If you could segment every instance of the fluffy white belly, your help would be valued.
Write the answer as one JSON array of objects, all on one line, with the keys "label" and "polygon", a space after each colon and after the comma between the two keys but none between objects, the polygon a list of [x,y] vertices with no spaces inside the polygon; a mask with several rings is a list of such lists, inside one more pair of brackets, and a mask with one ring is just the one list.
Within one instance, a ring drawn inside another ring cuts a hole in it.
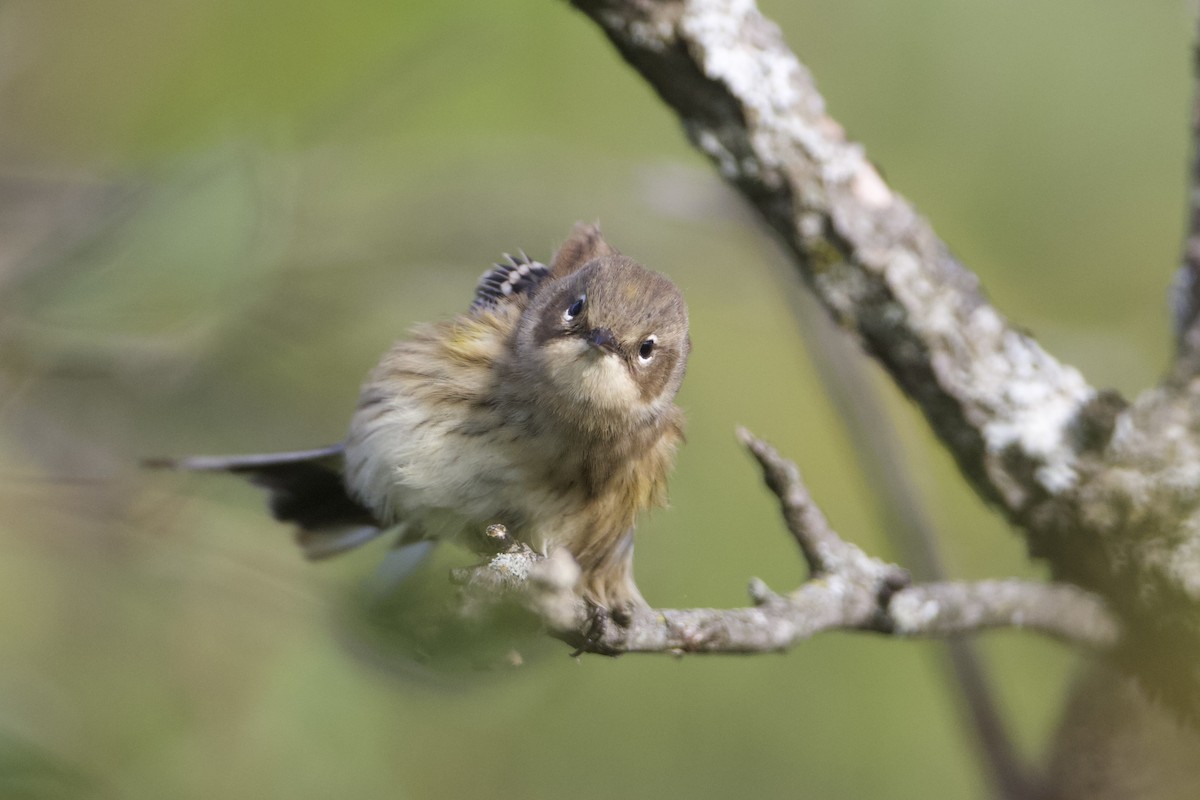
[{"label": "fluffy white belly", "polygon": [[539,518],[547,511],[554,513],[563,500],[548,498],[530,468],[541,460],[537,445],[501,424],[479,426],[479,415],[472,415],[475,428],[465,425],[469,405],[441,406],[439,415],[428,414],[422,403],[411,397],[392,398],[385,411],[375,407],[355,416],[345,451],[347,483],[354,493],[383,520],[391,523],[405,521],[421,525],[429,538],[455,539],[468,529],[477,534],[489,523],[500,522],[510,526],[530,524],[534,508]]}]

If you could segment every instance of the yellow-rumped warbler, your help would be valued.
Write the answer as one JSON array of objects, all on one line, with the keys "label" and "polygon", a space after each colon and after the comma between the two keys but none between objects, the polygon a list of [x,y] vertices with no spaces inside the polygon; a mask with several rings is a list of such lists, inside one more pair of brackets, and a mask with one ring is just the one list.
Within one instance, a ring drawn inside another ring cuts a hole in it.
[{"label": "yellow-rumped warbler", "polygon": [[320,558],[350,549],[390,529],[399,528],[399,545],[440,539],[469,543],[489,524],[502,522],[513,536],[542,552],[565,547],[581,567],[580,595],[599,606],[616,609],[644,603],[632,577],[632,536],[638,513],[666,501],[666,481],[682,436],[683,414],[673,401],[682,381],[690,348],[687,309],[680,291],[668,278],[648,270],[606,243],[597,227],[578,224],[548,267],[525,256],[511,257],[482,275],[470,310],[448,321],[420,326],[387,353],[365,383],[345,443],[320,450],[234,457],[198,457],[156,463],[183,468],[240,472],[270,491],[274,517],[298,525],[297,539],[309,557]]}]

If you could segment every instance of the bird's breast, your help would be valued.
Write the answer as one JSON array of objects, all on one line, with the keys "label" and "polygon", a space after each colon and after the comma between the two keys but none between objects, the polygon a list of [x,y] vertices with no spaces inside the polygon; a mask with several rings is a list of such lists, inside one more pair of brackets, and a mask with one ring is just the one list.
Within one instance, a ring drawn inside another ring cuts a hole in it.
[{"label": "bird's breast", "polygon": [[478,325],[470,324],[430,326],[393,348],[368,380],[353,419],[345,449],[347,486],[355,496],[386,522],[406,521],[427,524],[431,536],[454,538],[474,527],[476,534],[491,522],[503,523],[535,548],[566,544],[575,552],[591,530],[626,530],[640,511],[665,499],[665,483],[679,435],[672,425],[636,429],[580,429],[539,396],[538,385],[501,386],[515,376],[503,368],[504,332],[499,326]]}]

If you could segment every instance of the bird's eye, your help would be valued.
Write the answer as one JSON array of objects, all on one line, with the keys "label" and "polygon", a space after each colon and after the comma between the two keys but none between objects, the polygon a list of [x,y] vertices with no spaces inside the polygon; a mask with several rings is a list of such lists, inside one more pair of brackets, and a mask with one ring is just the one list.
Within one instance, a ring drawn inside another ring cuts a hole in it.
[{"label": "bird's eye", "polygon": [[651,336],[641,343],[638,353],[640,363],[645,364],[649,362],[653,356],[657,341],[656,336]]},{"label": "bird's eye", "polygon": [[569,322],[573,320],[582,312],[586,298],[585,295],[579,295],[563,313],[563,317],[564,321]]}]

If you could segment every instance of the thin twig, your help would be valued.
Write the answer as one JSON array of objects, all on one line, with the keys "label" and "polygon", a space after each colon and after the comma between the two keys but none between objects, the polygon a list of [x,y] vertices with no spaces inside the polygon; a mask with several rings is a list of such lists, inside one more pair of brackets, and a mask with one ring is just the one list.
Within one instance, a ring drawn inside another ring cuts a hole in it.
[{"label": "thin twig", "polygon": [[[764,479],[769,489],[779,498],[785,523],[800,547],[814,578],[827,573],[845,573],[852,570],[871,570],[873,560],[868,558],[859,548],[839,538],[820,509],[813,501],[802,481],[798,468],[793,462],[784,459],[771,447],[744,428],[738,428],[737,435],[742,444],[748,448],[762,466]],[[908,582],[907,573],[900,571],[891,577],[897,588]]]}]

